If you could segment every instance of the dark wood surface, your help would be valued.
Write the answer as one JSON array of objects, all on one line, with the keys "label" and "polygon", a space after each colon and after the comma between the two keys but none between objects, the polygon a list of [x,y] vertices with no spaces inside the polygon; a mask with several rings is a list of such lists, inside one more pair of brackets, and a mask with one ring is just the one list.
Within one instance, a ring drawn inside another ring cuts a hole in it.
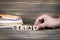
[{"label": "dark wood surface", "polygon": [[[21,16],[23,19],[24,23],[31,24],[32,23],[33,24],[36,18],[42,14],[44,13],[55,14],[60,16],[60,0],[32,0],[34,1],[30,0],[0,0],[0,14],[8,14],[17,15],[21,15]],[[0,29],[0,40],[60,40],[60,29],[44,30],[36,31],[14,31],[10,29]]]},{"label": "dark wood surface", "polygon": [[[55,14],[60,15],[60,0],[0,0],[0,13],[5,14],[19,15],[21,15],[23,19],[24,23],[34,23],[35,19],[39,16],[44,13]],[[28,22],[28,20],[29,20],[29,21]]]},{"label": "dark wood surface", "polygon": [[8,29],[0,29],[0,40],[60,40],[60,29],[52,29],[46,30],[34,31],[19,31]]}]

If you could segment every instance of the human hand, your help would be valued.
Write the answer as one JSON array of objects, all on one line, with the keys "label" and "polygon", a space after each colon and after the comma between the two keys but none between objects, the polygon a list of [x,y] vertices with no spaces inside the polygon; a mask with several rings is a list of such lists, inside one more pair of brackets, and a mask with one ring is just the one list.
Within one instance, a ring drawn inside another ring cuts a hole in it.
[{"label": "human hand", "polygon": [[54,18],[49,15],[45,14],[42,14],[44,15],[39,16],[36,20],[34,24],[35,27],[37,27],[37,29],[47,27],[54,28],[59,25],[59,22],[57,18]]}]

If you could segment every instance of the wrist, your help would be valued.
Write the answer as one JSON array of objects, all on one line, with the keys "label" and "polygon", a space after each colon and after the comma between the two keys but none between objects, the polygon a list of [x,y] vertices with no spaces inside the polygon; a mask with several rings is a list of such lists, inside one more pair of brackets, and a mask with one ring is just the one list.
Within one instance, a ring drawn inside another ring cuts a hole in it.
[{"label": "wrist", "polygon": [[60,16],[58,19],[59,27],[60,25]]}]

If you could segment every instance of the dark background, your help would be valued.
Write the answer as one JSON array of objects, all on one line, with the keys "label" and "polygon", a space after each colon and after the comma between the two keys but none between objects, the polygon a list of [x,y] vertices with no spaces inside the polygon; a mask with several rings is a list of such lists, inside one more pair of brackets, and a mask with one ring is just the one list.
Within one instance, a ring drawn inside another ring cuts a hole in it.
[{"label": "dark background", "polygon": [[59,15],[60,17],[60,0],[0,0],[0,13],[5,14],[19,15],[20,17],[20,14],[22,18],[24,22],[24,23],[33,24],[36,18],[42,14],[46,13],[50,14]]}]

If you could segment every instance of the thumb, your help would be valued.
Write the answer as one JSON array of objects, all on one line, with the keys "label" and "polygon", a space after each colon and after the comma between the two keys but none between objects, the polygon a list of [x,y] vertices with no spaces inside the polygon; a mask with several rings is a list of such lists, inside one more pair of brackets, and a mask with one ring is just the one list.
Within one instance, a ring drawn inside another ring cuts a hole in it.
[{"label": "thumb", "polygon": [[44,23],[40,24],[39,23],[38,28],[43,28],[47,25]]}]

